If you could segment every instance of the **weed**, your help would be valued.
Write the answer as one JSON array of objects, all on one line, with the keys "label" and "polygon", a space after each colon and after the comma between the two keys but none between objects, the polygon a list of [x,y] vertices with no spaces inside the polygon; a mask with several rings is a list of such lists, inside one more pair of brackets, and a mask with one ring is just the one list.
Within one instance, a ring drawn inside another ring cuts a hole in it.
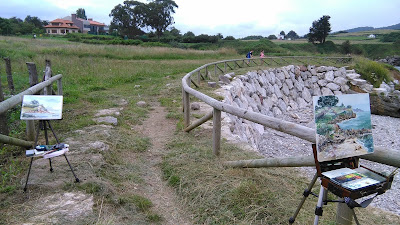
[{"label": "weed", "polygon": [[372,61],[362,58],[357,57],[355,61],[355,67],[356,71],[360,74],[362,78],[370,82],[375,87],[379,87],[380,85],[383,81],[387,83],[391,81],[391,79],[389,75],[389,71],[385,68],[385,66],[377,62]]}]

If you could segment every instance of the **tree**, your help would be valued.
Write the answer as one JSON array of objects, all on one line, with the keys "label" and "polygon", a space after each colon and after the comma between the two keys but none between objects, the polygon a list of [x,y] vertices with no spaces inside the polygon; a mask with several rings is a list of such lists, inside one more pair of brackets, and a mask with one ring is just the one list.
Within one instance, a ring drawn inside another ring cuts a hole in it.
[{"label": "tree", "polygon": [[325,106],[331,107],[336,106],[336,105],[339,101],[338,97],[333,95],[331,96],[320,96],[317,102],[317,104],[321,107],[327,107]]},{"label": "tree", "polygon": [[236,39],[232,36],[227,36],[223,39],[226,40],[234,40]]},{"label": "tree", "polygon": [[109,15],[112,19],[110,29],[113,30],[117,30],[120,35],[125,36],[125,35],[132,38],[137,35],[142,35],[144,32],[139,28],[144,26],[143,23],[143,16],[141,13],[145,4],[137,1],[125,1],[123,6],[120,4],[114,7],[114,8]]},{"label": "tree", "polygon": [[294,39],[298,39],[299,37],[295,31],[291,30],[291,32],[290,30],[286,36],[288,38]]},{"label": "tree", "polygon": [[79,18],[87,20],[87,16],[86,15],[85,10],[84,8],[80,8],[76,11],[76,15],[78,19]]},{"label": "tree", "polygon": [[183,36],[183,42],[188,43],[193,43],[195,38],[195,34],[193,32],[190,31],[186,32]]},{"label": "tree", "polygon": [[350,54],[351,52],[351,47],[350,42],[351,41],[347,40],[343,42],[342,45],[343,52],[346,54]]},{"label": "tree", "polygon": [[220,33],[219,32],[216,36],[219,38],[217,39],[223,39],[223,35]]},{"label": "tree", "polygon": [[309,42],[311,42],[313,43],[317,41],[321,43],[325,43],[326,38],[331,30],[331,26],[329,22],[330,16],[325,15],[318,20],[319,21],[315,21],[312,23],[312,27],[310,27],[308,35]]},{"label": "tree", "polygon": [[280,35],[285,36],[285,32],[283,30],[282,32],[281,30]]},{"label": "tree", "polygon": [[175,8],[178,8],[178,5],[172,0],[155,0],[147,4],[145,4],[138,8],[141,15],[143,19],[142,24],[155,30],[158,37],[159,38],[169,25],[174,24],[173,18],[171,14],[175,12]]},{"label": "tree", "polygon": [[278,38],[274,35],[270,35],[267,37],[269,40],[273,40]]}]

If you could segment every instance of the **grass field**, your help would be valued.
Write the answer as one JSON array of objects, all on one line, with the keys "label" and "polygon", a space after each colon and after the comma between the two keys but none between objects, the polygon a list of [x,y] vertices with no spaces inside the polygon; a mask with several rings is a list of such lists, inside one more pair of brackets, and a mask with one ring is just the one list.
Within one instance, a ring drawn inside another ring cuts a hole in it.
[{"label": "grass field", "polygon": [[[221,157],[213,157],[211,149],[211,131],[198,128],[189,133],[182,132],[181,89],[181,79],[185,74],[206,63],[232,58],[242,58],[234,50],[227,48],[211,51],[187,50],[157,47],[88,45],[57,40],[25,39],[0,36],[0,57],[11,57],[14,82],[18,93],[28,87],[28,76],[25,62],[35,62],[41,77],[45,59],[51,59],[54,74],[63,74],[64,105],[62,122],[53,124],[60,137],[79,136],[74,132],[95,124],[92,119],[96,110],[116,107],[115,100],[126,99],[129,103],[123,113],[118,117],[119,125],[115,127],[107,140],[111,147],[108,151],[100,152],[106,163],[101,167],[88,167],[97,176],[97,180],[75,184],[67,181],[54,189],[34,188],[36,197],[43,195],[65,191],[82,191],[93,196],[95,204],[93,208],[95,216],[80,219],[76,224],[164,224],[157,211],[152,208],[152,202],[141,195],[140,189],[133,189],[129,184],[142,184],[147,162],[143,156],[149,147],[149,138],[130,128],[143,122],[152,109],[137,107],[137,101],[158,102],[168,111],[167,117],[176,123],[176,131],[171,131],[171,140],[167,145],[160,166],[164,178],[174,190],[181,204],[193,218],[193,224],[286,224],[289,218],[294,212],[309,181],[305,178],[297,176],[295,170],[284,168],[254,169],[224,169],[221,163],[227,160],[260,158],[255,152],[248,152],[223,140]],[[0,224],[23,223],[26,216],[22,210],[28,200],[24,196],[21,185],[25,179],[27,168],[29,164],[20,148],[5,146],[0,149]],[[394,220],[399,218],[383,212],[371,213],[366,210],[356,210],[362,224],[391,224]],[[25,125],[19,121],[19,112],[17,107],[8,113],[11,129],[11,136],[23,138]],[[297,220],[297,224],[309,224],[313,221],[316,198],[310,197]],[[320,224],[334,224],[336,205],[330,204],[325,209]],[[0,66],[2,86],[7,97],[9,93],[7,87],[4,67]],[[127,163],[126,159],[130,154],[135,156],[134,163]],[[133,87],[140,84],[140,88]]]}]

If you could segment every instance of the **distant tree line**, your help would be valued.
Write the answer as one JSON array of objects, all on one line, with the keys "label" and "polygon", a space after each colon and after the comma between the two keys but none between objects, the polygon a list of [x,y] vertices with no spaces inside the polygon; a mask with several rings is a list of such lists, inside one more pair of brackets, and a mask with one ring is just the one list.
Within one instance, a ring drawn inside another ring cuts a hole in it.
[{"label": "distant tree line", "polygon": [[32,33],[38,34],[45,33],[45,31],[44,26],[49,24],[47,23],[49,22],[40,20],[38,17],[33,17],[29,15],[23,20],[15,17],[9,18],[11,19],[1,18],[0,16],[0,34],[3,35],[15,35],[34,34]]}]

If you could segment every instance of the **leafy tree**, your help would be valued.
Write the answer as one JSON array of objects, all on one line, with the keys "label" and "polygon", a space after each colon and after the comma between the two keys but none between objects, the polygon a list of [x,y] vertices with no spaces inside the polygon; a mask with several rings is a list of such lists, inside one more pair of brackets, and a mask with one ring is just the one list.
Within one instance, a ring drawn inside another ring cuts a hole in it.
[{"label": "leafy tree", "polygon": [[219,38],[217,39],[223,39],[223,35],[220,33],[219,32],[216,36]]},{"label": "leafy tree", "polygon": [[331,30],[331,26],[329,22],[330,16],[325,15],[318,20],[319,21],[315,21],[312,23],[312,27],[310,27],[308,35],[309,42],[311,42],[313,43],[317,41],[321,43],[325,43],[326,38]]},{"label": "leafy tree", "polygon": [[85,9],[83,8],[79,8],[76,12],[76,16],[79,18],[87,20],[87,15],[86,17]]},{"label": "leafy tree", "polygon": [[145,4],[137,1],[125,1],[123,6],[120,4],[114,7],[114,8],[109,15],[112,19],[110,27],[111,30],[117,30],[121,36],[127,36],[132,38],[137,35],[142,35],[144,32],[139,28],[143,26],[143,17],[141,13],[140,13]]},{"label": "leafy tree", "polygon": [[223,39],[226,40],[234,40],[236,39],[232,36],[227,36]]},{"label": "leafy tree", "polygon": [[175,8],[178,8],[178,5],[172,0],[155,0],[138,8],[143,19],[142,24],[155,30],[158,37],[159,38],[169,25],[173,24],[173,18],[171,14],[175,12]]},{"label": "leafy tree", "polygon": [[183,36],[183,42],[188,43],[193,43],[195,38],[195,34],[193,32],[190,31],[186,32]]},{"label": "leafy tree", "polygon": [[269,40],[273,40],[278,38],[274,35],[270,35],[267,37]]},{"label": "leafy tree", "polygon": [[351,52],[351,47],[350,42],[351,41],[347,40],[343,42],[342,45],[343,52],[346,54],[350,54]]},{"label": "leafy tree", "polygon": [[288,38],[294,39],[298,39],[299,37],[295,31],[291,30],[291,32],[290,30],[286,36]]},{"label": "leafy tree", "polygon": [[336,106],[336,105],[339,101],[338,97],[336,96],[320,96],[317,102],[317,104],[321,107],[327,107],[325,106],[331,107]]},{"label": "leafy tree", "polygon": [[281,30],[280,35],[285,36],[285,32],[283,30],[282,32]]}]

